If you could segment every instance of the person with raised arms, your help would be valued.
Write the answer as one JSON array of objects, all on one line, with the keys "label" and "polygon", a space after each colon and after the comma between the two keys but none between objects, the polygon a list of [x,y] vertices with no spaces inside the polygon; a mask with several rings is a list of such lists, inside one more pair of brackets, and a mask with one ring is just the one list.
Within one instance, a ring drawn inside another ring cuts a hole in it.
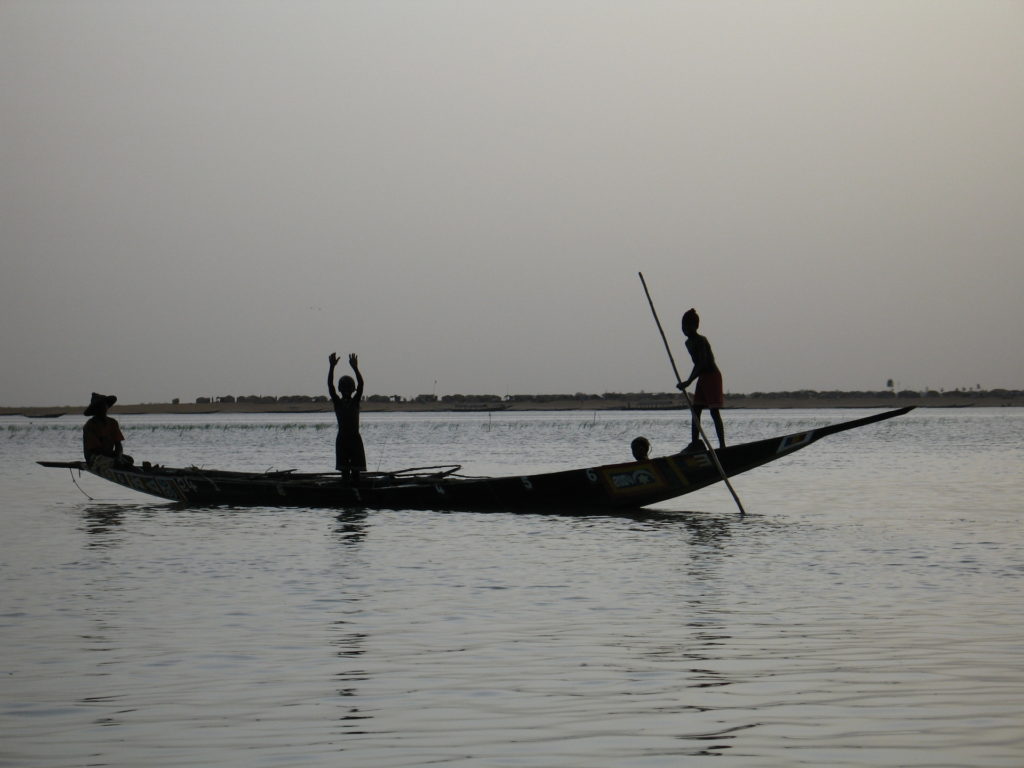
[{"label": "person with raised arms", "polygon": [[327,379],[328,389],[338,423],[338,432],[336,440],[336,469],[343,474],[344,478],[354,483],[359,480],[359,473],[366,470],[366,461],[364,448],[359,429],[359,419],[360,403],[363,397],[364,381],[358,366],[358,359],[356,354],[349,354],[349,363],[355,375],[355,381],[350,375],[344,375],[339,378],[337,391],[333,380],[335,369],[339,359],[336,353],[329,355],[329,370]]}]

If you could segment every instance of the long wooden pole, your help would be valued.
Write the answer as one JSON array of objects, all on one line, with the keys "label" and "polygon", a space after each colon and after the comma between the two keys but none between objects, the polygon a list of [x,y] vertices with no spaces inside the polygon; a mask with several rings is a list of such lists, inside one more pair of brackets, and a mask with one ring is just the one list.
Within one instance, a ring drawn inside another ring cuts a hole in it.
[{"label": "long wooden pole", "polygon": [[720,462],[714,449],[694,411],[693,405],[680,377],[670,346],[662,326],[643,274],[638,272],[641,281],[651,310],[664,344],[674,374],[680,389],[683,393],[692,417],[696,423],[701,436],[706,444],[713,462],[739,509],[741,515],[746,515],[745,510],[737,494],[733,488]]}]

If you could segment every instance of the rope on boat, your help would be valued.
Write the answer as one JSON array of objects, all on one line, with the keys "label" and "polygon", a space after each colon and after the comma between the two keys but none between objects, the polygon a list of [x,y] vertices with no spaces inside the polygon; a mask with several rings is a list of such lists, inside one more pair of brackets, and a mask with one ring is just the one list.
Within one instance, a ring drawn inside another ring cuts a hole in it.
[{"label": "rope on boat", "polygon": [[218,493],[221,490],[217,483],[202,469],[193,465],[190,469],[194,471],[209,482]]},{"label": "rope on boat", "polygon": [[444,477],[455,473],[462,468],[462,465],[456,464],[450,465],[439,465],[409,468],[380,473],[386,475],[397,476],[415,473],[424,473],[428,470],[446,470],[442,472],[426,473],[432,477]]},{"label": "rope on boat", "polygon": [[74,470],[69,467],[69,473],[71,477],[72,481],[79,490],[91,501],[95,501],[95,499],[87,494],[81,487],[76,480],[74,476]]}]

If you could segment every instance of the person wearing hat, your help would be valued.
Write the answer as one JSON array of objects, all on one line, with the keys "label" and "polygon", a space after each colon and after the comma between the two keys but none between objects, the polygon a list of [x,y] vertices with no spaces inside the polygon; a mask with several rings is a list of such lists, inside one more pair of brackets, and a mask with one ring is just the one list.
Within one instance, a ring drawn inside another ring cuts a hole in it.
[{"label": "person wearing hat", "polygon": [[715,427],[720,448],[725,448],[724,427],[719,409],[724,406],[723,381],[721,372],[717,366],[711,346],[707,338],[697,332],[700,319],[695,309],[691,308],[682,317],[682,331],[687,338],[685,345],[694,364],[691,374],[687,380],[676,385],[678,389],[684,390],[696,379],[697,384],[692,402],[692,412],[691,443],[684,449],[684,453],[702,452],[706,449],[700,438],[700,421],[703,409],[708,408]]},{"label": "person wearing hat", "polygon": [[92,392],[91,401],[84,414],[91,417],[83,427],[83,445],[86,462],[91,466],[108,466],[116,464],[133,464],[132,458],[123,454],[123,445],[124,438],[117,421],[106,414],[117,400],[116,396],[107,396]]}]

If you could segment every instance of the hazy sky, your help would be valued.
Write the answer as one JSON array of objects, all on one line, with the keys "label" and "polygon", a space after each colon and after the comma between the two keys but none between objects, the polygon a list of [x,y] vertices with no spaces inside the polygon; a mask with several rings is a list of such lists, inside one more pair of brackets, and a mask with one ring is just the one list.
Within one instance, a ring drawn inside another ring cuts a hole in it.
[{"label": "hazy sky", "polygon": [[92,390],[115,393],[125,404],[225,394],[324,394],[327,354],[359,352],[369,393],[485,393],[670,391],[675,383],[636,272],[648,279],[684,377],[689,367],[678,324],[681,311],[695,305],[723,370],[726,390],[882,389],[889,377],[910,388],[1024,387],[1024,3],[982,0],[674,2],[516,1],[0,0],[0,405],[85,405]]}]

